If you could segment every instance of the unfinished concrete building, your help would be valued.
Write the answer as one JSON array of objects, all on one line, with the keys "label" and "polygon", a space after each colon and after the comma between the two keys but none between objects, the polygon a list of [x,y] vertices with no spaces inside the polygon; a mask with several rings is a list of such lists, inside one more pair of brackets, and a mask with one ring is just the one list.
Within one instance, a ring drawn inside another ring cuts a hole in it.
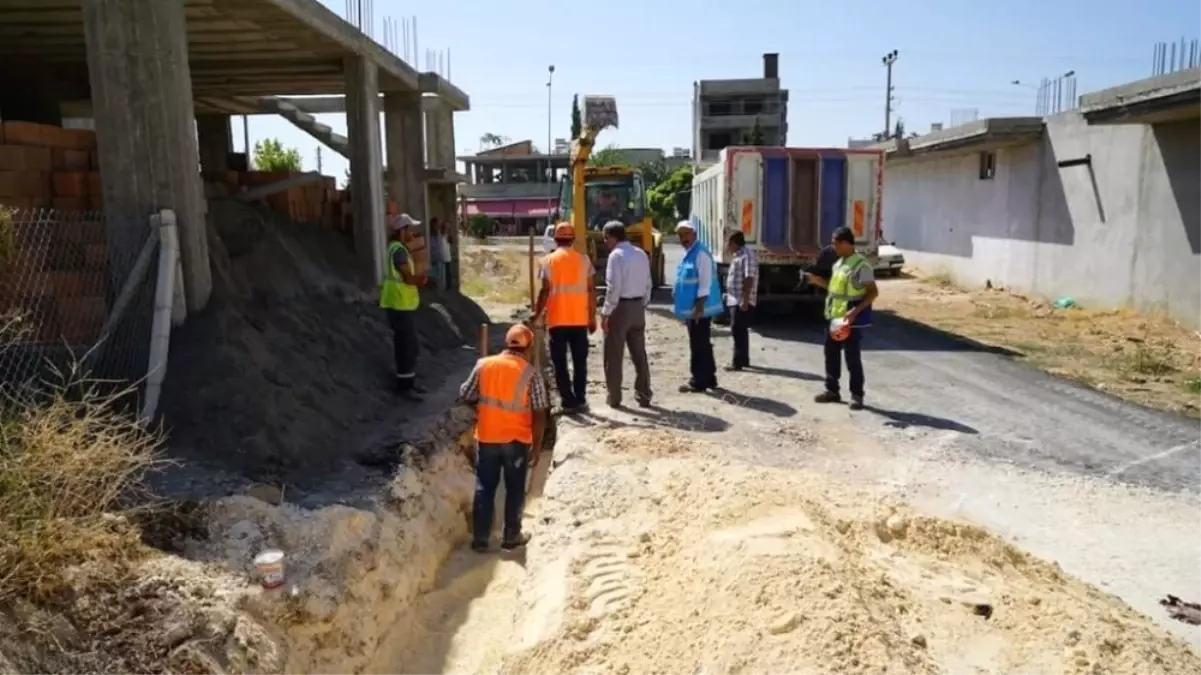
[{"label": "unfinished concrete building", "polygon": [[693,114],[693,156],[698,166],[703,168],[715,162],[720,150],[728,146],[746,143],[757,123],[763,135],[762,145],[787,145],[787,113],[788,91],[780,87],[778,53],[763,54],[763,73],[761,78],[710,80],[694,82]]}]

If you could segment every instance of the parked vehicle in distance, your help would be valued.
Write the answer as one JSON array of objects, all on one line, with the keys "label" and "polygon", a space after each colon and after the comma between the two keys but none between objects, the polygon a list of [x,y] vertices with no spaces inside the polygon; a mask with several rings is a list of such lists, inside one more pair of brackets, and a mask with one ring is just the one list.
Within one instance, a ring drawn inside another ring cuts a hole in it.
[{"label": "parked vehicle in distance", "polygon": [[542,241],[544,252],[549,253],[554,252],[557,247],[553,236],[554,234],[555,224],[547,225]]},{"label": "parked vehicle in distance", "polygon": [[890,243],[885,243],[878,246],[877,251],[877,258],[874,266],[874,270],[877,277],[883,277],[887,276],[892,277],[899,276],[904,264],[904,257],[900,250]]},{"label": "parked vehicle in distance", "polygon": [[877,149],[799,148],[734,146],[721,150],[717,163],[694,176],[692,196],[692,219],[697,223],[698,237],[714,253],[723,283],[731,259],[724,245],[729,234],[740,230],[759,260],[758,304],[803,303],[824,299],[825,291],[808,283],[803,273],[816,261],[822,247],[830,242],[835,230],[845,225],[855,233],[858,250],[875,263],[880,232],[884,152]]}]

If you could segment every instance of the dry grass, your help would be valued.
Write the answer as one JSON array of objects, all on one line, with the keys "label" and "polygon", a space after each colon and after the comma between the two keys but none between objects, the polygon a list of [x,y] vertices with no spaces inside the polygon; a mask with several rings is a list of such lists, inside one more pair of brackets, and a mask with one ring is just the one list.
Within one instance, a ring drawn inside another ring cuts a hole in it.
[{"label": "dry grass", "polygon": [[879,307],[916,321],[987,344],[1015,350],[1033,365],[1132,401],[1155,408],[1201,417],[1201,336],[1164,317],[1127,309],[1103,310],[1084,308],[1056,309],[1050,301],[997,289],[966,290],[955,287],[946,275],[917,275],[915,279],[882,283]]},{"label": "dry grass", "polygon": [[[464,247],[461,260],[462,292],[484,306],[526,304],[530,301],[529,292],[529,274],[530,266],[527,251],[486,246],[469,245]],[[535,256],[540,257],[542,252],[535,250]]]},{"label": "dry grass", "polygon": [[154,464],[160,438],[141,429],[135,421],[114,411],[115,394],[104,394],[82,382],[68,382],[42,401],[8,400],[0,427],[0,602],[18,597],[37,602],[45,601],[70,588],[73,570],[82,566],[93,572],[107,570],[110,578],[121,578],[146,551],[129,507],[144,473]]}]

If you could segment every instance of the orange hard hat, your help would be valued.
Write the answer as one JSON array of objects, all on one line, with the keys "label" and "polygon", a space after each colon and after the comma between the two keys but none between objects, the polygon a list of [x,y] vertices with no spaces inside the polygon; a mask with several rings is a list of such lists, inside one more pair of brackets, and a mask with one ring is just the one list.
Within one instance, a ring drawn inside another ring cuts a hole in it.
[{"label": "orange hard hat", "polygon": [[507,332],[505,338],[505,342],[507,347],[522,349],[528,348],[532,344],[534,337],[532,330],[523,324],[518,324],[511,327]]},{"label": "orange hard hat", "polygon": [[557,240],[560,239],[574,239],[575,235],[575,230],[571,223],[565,222],[560,222],[555,226],[553,238]]},{"label": "orange hard hat", "polygon": [[850,323],[844,319],[840,318],[831,321],[829,327],[829,333],[832,339],[837,342],[844,341],[849,338],[852,329]]}]

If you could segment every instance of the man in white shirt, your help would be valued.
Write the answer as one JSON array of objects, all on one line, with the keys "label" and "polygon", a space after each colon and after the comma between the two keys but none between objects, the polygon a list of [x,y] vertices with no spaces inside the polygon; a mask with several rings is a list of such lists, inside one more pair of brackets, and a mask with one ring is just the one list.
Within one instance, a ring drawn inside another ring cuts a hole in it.
[{"label": "man in white shirt", "polygon": [[635,397],[641,407],[649,407],[651,403],[650,374],[645,345],[646,307],[653,291],[648,254],[627,242],[625,227],[620,221],[610,221],[603,227],[604,243],[610,250],[606,265],[606,289],[601,324],[605,336],[603,352],[608,404],[615,408],[621,407],[624,351],[628,347],[635,369]]}]

